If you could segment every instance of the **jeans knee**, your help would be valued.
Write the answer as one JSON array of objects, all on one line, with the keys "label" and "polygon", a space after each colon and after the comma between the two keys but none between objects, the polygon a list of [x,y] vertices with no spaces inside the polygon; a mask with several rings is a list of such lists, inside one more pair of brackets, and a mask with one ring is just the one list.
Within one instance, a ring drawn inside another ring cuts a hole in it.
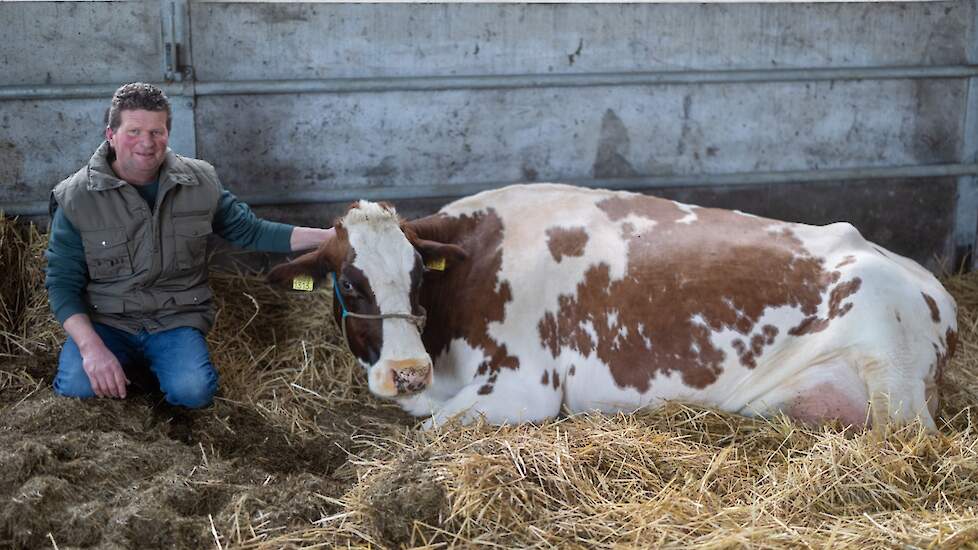
[{"label": "jeans knee", "polygon": [[212,375],[185,376],[176,381],[172,381],[164,390],[166,399],[169,403],[189,408],[202,408],[211,404],[217,389],[217,383],[216,376]]},{"label": "jeans knee", "polygon": [[82,367],[82,359],[76,345],[69,339],[63,348],[59,357],[58,369],[53,384],[54,392],[58,395],[66,397],[87,398],[96,396],[90,382]]},{"label": "jeans knee", "polygon": [[53,384],[53,389],[56,394],[64,397],[85,398],[90,398],[96,396],[87,377],[87,376],[76,377],[64,376],[60,372],[56,377]]}]

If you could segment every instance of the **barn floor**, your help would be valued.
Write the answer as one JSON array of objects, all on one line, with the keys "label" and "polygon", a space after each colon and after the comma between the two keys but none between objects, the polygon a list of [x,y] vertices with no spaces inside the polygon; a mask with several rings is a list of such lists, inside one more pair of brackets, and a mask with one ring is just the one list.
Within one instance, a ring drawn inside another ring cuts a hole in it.
[{"label": "barn floor", "polygon": [[336,328],[328,318],[330,295],[276,293],[254,278],[217,276],[213,280],[219,315],[209,339],[223,388],[213,408],[186,413],[163,407],[151,393],[120,401],[82,401],[54,397],[50,386],[61,336],[46,311],[42,285],[38,284],[43,235],[14,229],[0,217],[0,265],[19,275],[0,282],[0,485],[0,547],[29,548],[272,548],[322,546],[441,547],[449,546],[558,547],[869,547],[978,547],[978,403],[978,274],[954,278],[946,283],[960,302],[961,347],[947,374],[941,436],[924,436],[916,425],[891,434],[856,434],[832,427],[815,430],[783,420],[754,421],[676,404],[663,411],[626,416],[583,416],[518,428],[452,427],[431,433],[417,432],[414,420],[368,394],[362,374],[339,344]]}]

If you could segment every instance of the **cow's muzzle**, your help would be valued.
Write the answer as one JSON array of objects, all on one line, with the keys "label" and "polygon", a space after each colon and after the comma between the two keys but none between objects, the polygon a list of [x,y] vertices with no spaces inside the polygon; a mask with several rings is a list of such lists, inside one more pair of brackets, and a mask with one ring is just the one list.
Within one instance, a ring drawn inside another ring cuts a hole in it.
[{"label": "cow's muzzle", "polygon": [[376,389],[378,394],[385,397],[391,397],[404,396],[419,392],[427,388],[431,384],[433,377],[432,361],[428,358],[400,360],[392,360],[384,361],[378,365],[379,369]]}]

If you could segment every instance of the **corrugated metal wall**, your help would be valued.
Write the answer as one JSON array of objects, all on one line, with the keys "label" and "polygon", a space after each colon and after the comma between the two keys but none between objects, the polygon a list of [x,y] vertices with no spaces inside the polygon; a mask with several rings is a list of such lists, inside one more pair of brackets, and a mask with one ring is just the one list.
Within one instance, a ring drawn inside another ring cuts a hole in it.
[{"label": "corrugated metal wall", "polygon": [[227,185],[269,218],[323,225],[354,197],[393,198],[408,216],[430,212],[451,197],[513,182],[552,181],[644,190],[701,204],[734,207],[764,215],[814,223],[851,220],[870,238],[932,266],[955,263],[973,248],[978,220],[974,162],[977,145],[975,1],[835,4],[361,5],[165,1],[149,3],[0,3],[2,35],[9,37],[0,56],[0,204],[13,213],[42,214],[48,189],[83,163],[101,140],[103,111],[114,87],[128,80],[164,81],[167,42],[178,55],[166,87],[177,109],[172,147],[213,162]]}]

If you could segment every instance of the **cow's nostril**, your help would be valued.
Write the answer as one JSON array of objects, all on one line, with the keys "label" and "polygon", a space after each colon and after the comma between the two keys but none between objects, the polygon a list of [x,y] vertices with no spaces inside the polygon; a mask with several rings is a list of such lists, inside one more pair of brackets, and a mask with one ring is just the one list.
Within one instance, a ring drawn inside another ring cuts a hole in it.
[{"label": "cow's nostril", "polygon": [[402,364],[399,368],[391,369],[393,384],[399,394],[414,393],[421,391],[426,388],[431,379],[432,373],[431,363],[428,360],[423,362],[416,362],[409,366]]}]

